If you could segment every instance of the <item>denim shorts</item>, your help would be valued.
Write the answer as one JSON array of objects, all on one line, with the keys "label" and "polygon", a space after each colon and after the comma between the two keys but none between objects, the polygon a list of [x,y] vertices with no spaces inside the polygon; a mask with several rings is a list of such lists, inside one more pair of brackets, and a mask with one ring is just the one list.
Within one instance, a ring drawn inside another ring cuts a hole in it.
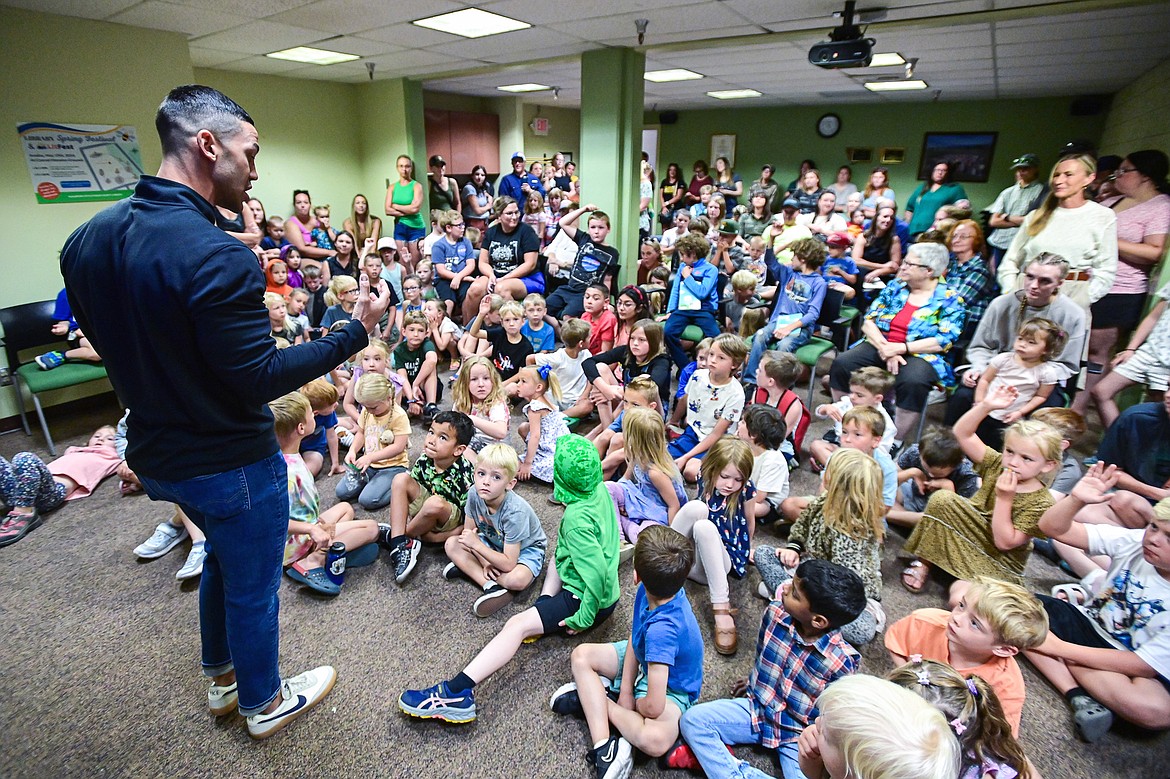
[{"label": "denim shorts", "polygon": [[427,231],[422,228],[417,228],[406,225],[401,221],[396,221],[393,236],[396,241],[401,241],[405,243],[415,242],[425,237]]},{"label": "denim shorts", "polygon": [[[611,683],[609,690],[616,692],[620,692],[625,659],[628,648],[628,639],[611,643],[617,654],[619,671]],[[679,708],[681,714],[685,713],[694,703],[688,693],[673,691],[668,688],[665,693],[667,701],[672,702]],[[646,697],[648,690],[648,679],[639,663],[637,677],[634,684],[634,696],[635,700]]]}]

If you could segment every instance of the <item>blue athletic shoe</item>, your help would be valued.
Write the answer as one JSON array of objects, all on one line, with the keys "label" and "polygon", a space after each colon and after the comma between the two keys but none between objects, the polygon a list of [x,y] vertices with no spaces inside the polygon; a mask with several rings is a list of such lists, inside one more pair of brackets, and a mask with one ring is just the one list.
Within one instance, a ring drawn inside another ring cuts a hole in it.
[{"label": "blue athletic shoe", "polygon": [[399,706],[404,713],[421,719],[439,719],[449,723],[462,724],[476,720],[476,707],[473,690],[469,689],[459,693],[453,693],[448,688],[446,682],[442,682],[437,685],[423,690],[407,690],[399,697]]},{"label": "blue athletic shoe", "polygon": [[65,361],[65,357],[63,353],[59,351],[51,351],[34,358],[36,363],[41,370],[51,370],[62,365]]}]

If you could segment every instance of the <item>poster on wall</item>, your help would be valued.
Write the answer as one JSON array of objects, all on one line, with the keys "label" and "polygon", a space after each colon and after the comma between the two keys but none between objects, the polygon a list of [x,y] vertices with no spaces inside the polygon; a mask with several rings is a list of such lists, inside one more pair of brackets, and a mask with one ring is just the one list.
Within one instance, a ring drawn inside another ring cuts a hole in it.
[{"label": "poster on wall", "polygon": [[42,122],[28,122],[17,125],[38,204],[52,204],[119,200],[130,196],[140,176],[144,173],[135,127],[122,125],[70,125]]}]

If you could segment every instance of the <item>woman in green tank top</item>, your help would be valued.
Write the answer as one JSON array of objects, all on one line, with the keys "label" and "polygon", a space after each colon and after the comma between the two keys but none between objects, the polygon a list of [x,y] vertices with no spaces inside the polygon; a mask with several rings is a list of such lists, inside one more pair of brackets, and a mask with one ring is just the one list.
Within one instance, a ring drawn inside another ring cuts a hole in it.
[{"label": "woman in green tank top", "polygon": [[395,162],[400,180],[391,186],[386,195],[385,209],[387,216],[395,218],[394,237],[397,245],[398,255],[408,267],[408,272],[412,274],[421,257],[419,242],[426,234],[426,228],[421,212],[423,197],[423,186],[414,179],[414,164],[410,156],[400,155]]}]

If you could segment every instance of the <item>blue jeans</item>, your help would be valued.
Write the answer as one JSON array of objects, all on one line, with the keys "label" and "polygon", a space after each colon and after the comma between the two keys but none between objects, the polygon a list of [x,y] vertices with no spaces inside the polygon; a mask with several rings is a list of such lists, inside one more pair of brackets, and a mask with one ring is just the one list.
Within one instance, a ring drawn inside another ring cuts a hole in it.
[{"label": "blue jeans", "polygon": [[205,534],[207,555],[201,579],[199,605],[204,675],[212,677],[236,670],[240,713],[245,716],[260,713],[280,692],[278,598],[288,520],[287,467],[279,451],[272,456],[235,470],[179,481],[164,481],[140,477],[150,498],[176,503]]},{"label": "blue jeans", "polygon": [[[757,333],[753,338],[751,350],[742,375],[745,382],[755,384],[758,365],[765,351],[769,349],[774,337],[775,326],[770,323]],[[811,339],[811,327],[802,327],[794,331],[770,347],[772,351],[789,352],[794,352]]]},{"label": "blue jeans", "polygon": [[[760,744],[760,735],[752,730],[750,705],[747,698],[712,700],[692,707],[683,715],[680,725],[681,734],[691,748],[707,776],[737,779],[771,779],[770,775],[737,758],[727,750],[727,745]],[[776,751],[784,779],[807,779],[799,767],[796,740],[781,744]]]},{"label": "blue jeans", "polygon": [[706,337],[714,337],[720,334],[720,329],[713,312],[704,310],[692,311],[675,310],[671,312],[664,326],[664,338],[666,346],[672,360],[680,369],[688,364],[689,359],[681,344],[681,336],[686,327],[692,324],[697,325]]}]

